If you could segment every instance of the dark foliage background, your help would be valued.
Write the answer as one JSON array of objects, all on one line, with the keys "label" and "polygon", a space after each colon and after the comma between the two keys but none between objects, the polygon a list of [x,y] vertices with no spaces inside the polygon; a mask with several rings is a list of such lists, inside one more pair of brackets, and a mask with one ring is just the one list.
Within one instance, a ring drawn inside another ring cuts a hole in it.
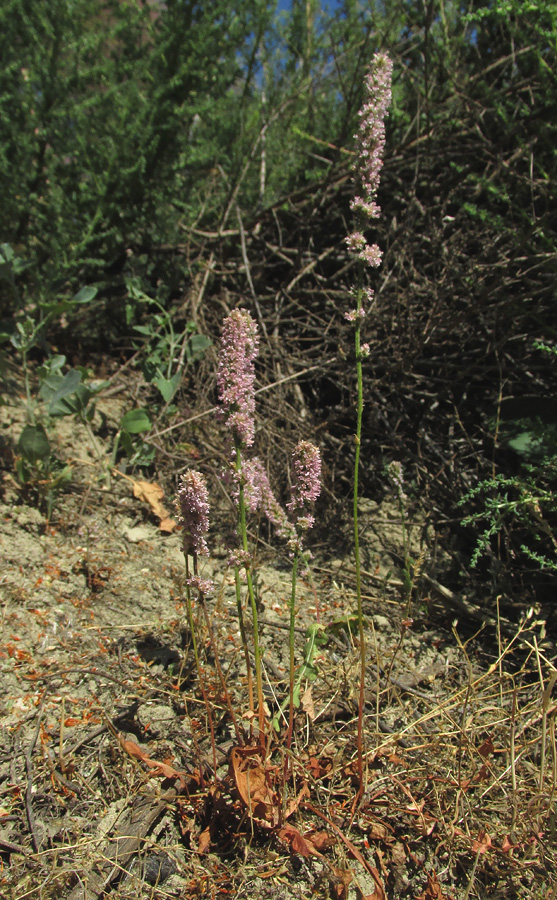
[{"label": "dark foliage background", "polygon": [[[554,363],[538,342],[555,345],[557,12],[551,0],[488,2],[341,2],[329,13],[315,1],[295,0],[289,13],[278,14],[273,2],[116,2],[7,0],[0,12],[0,239],[17,254],[17,291],[3,280],[0,308],[7,347],[13,322],[25,315],[42,315],[59,299],[90,283],[99,288],[96,300],[49,326],[42,353],[52,344],[75,354],[131,352],[131,326],[144,321],[144,307],[131,305],[126,281],[131,278],[173,314],[215,338],[224,312],[238,302],[252,310],[264,334],[261,381],[281,385],[261,398],[260,448],[276,466],[274,446],[302,430],[324,444],[329,496],[339,502],[350,494],[354,393],[349,332],[341,315],[356,272],[343,241],[350,227],[350,166],[363,74],[375,50],[392,54],[395,76],[376,238],[386,252],[375,282],[376,303],[365,334],[372,351],[367,365],[364,489],[377,497],[387,488],[383,468],[392,458],[402,461],[411,494],[427,510],[448,547],[472,552],[478,532],[457,525],[464,513],[482,510],[481,493],[461,511],[456,502],[480,481],[505,474],[521,483],[524,462],[536,467],[537,484],[554,492],[557,424]],[[553,592],[553,573],[519,552],[530,535],[538,553],[555,558],[554,509],[537,503],[528,499],[533,516],[503,518],[478,571],[490,597],[504,588],[516,609]],[[190,387],[198,401],[212,405],[210,378]],[[461,584],[472,576],[456,552],[450,578]]]}]

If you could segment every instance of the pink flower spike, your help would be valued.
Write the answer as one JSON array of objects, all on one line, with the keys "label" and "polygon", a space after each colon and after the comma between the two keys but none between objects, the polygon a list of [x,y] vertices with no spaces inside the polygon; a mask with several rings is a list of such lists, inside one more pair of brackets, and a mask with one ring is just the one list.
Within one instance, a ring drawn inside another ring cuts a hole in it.
[{"label": "pink flower spike", "polygon": [[255,428],[254,423],[255,399],[254,383],[255,379],[254,361],[258,354],[258,337],[256,324],[247,310],[238,309],[232,311],[223,324],[218,364],[217,381],[220,401],[227,425],[243,445],[247,447],[253,445]]},{"label": "pink flower spike", "polygon": [[313,521],[309,524],[310,517],[304,514],[307,503],[315,501],[321,492],[321,460],[319,448],[307,441],[300,441],[293,452],[293,466],[294,474],[292,488],[292,498],[287,507],[290,511],[298,513],[298,525],[302,522],[306,529],[312,525]]},{"label": "pink flower spike", "polygon": [[209,528],[209,509],[207,485],[202,474],[196,471],[189,471],[181,476],[181,483],[177,491],[176,504],[180,523],[184,530],[183,543],[185,553],[208,556],[209,552],[205,537]]},{"label": "pink flower spike", "polygon": [[376,218],[381,214],[375,200],[379,184],[385,141],[385,121],[391,101],[392,63],[387,54],[375,54],[365,79],[365,95],[364,104],[359,114],[360,124],[357,136],[357,159],[354,167],[356,174],[356,181],[362,193],[355,196],[352,207],[361,209],[368,218]]},{"label": "pink flower spike", "polygon": [[[355,196],[350,205],[352,210],[358,212],[361,220],[379,218],[381,210],[376,201],[385,144],[385,120],[391,100],[392,62],[386,54],[376,54],[365,78],[364,103],[360,111],[360,126],[356,137],[357,151],[354,167]],[[382,255],[378,245],[369,245],[362,232],[356,231],[346,239],[349,247],[366,264],[376,267],[380,265]]]}]

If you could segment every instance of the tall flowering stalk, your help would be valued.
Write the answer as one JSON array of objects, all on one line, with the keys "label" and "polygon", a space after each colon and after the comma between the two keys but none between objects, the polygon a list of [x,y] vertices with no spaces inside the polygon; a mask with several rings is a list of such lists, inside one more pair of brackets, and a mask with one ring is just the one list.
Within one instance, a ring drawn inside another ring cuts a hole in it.
[{"label": "tall flowering stalk", "polygon": [[355,353],[357,380],[357,414],[354,476],[353,512],[357,602],[361,667],[357,738],[359,790],[356,801],[363,793],[363,715],[365,688],[366,654],[362,606],[361,573],[358,514],[358,487],[363,409],[363,384],[362,361],[369,353],[369,345],[361,343],[361,326],[373,297],[373,292],[363,286],[364,266],[378,267],[383,254],[376,244],[369,244],[363,232],[370,220],[380,217],[380,209],[376,201],[385,144],[385,119],[391,99],[392,63],[386,54],[375,54],[364,83],[365,98],[360,113],[360,126],[356,136],[357,154],[354,166],[355,195],[351,205],[358,221],[358,228],[346,238],[349,248],[358,256],[358,284],[354,293],[355,307],[344,316],[355,325]]},{"label": "tall flowering stalk", "polygon": [[222,413],[231,432],[234,446],[233,457],[234,472],[237,488],[238,512],[238,530],[241,543],[241,561],[238,556],[234,564],[237,607],[242,640],[246,662],[251,711],[254,707],[249,653],[243,615],[241,595],[240,562],[245,570],[253,623],[253,634],[259,727],[260,734],[264,733],[264,708],[257,608],[250,564],[246,519],[246,485],[244,451],[253,444],[255,428],[254,422],[255,400],[255,375],[254,362],[258,354],[259,342],[256,325],[247,309],[238,309],[231,312],[223,322],[218,363],[217,382]]},{"label": "tall flowering stalk", "polygon": [[319,496],[321,489],[321,459],[319,449],[308,441],[300,441],[293,452],[293,475],[291,499],[287,506],[294,519],[294,531],[289,541],[289,546],[293,556],[292,585],[290,604],[289,639],[289,682],[289,719],[286,746],[290,749],[292,737],[294,712],[294,639],[296,588],[299,559],[302,552],[304,534],[314,525],[314,517],[309,513],[310,506]]}]

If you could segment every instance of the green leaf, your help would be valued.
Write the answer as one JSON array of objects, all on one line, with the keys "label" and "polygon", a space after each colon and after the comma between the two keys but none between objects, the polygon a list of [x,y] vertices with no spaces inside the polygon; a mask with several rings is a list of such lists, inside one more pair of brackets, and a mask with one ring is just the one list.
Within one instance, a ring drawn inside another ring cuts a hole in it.
[{"label": "green leaf", "polygon": [[185,353],[188,363],[194,362],[202,358],[207,348],[212,345],[212,341],[207,336],[200,334],[194,334],[187,341],[185,349]]},{"label": "green leaf", "polygon": [[18,481],[22,484],[27,484],[32,478],[32,476],[28,466],[25,463],[23,456],[16,458],[15,463],[15,468]]},{"label": "green leaf", "polygon": [[[13,275],[18,275],[33,265],[33,261],[16,256],[12,247],[6,243],[2,243],[0,246],[0,274],[2,274],[2,270],[5,269],[9,270],[11,268]],[[11,281],[9,273],[8,277]]]},{"label": "green leaf", "polygon": [[14,252],[12,247],[7,243],[2,243],[0,246],[0,263],[9,263],[13,261],[14,257]]},{"label": "green leaf", "polygon": [[125,455],[130,459],[134,452],[134,446],[130,434],[123,430],[120,436],[119,445],[123,450]]},{"label": "green leaf", "polygon": [[76,303],[84,304],[89,302],[93,300],[96,296],[98,292],[98,288],[90,285],[82,288],[74,295],[71,302]]},{"label": "green leaf", "polygon": [[53,416],[58,417],[69,415],[81,415],[86,411],[88,403],[92,396],[92,392],[89,387],[80,382],[73,393],[51,402],[49,406],[49,414]]},{"label": "green leaf", "polygon": [[22,455],[32,464],[36,464],[37,462],[48,458],[51,452],[49,440],[44,425],[26,425],[19,438],[17,446]]},{"label": "green leaf", "polygon": [[509,446],[518,454],[522,456],[529,456],[539,443],[531,432],[522,432],[514,438],[508,441]]},{"label": "green leaf", "polygon": [[141,290],[140,283],[140,279],[132,277],[125,278],[126,287],[131,298],[133,300],[139,303],[153,303],[152,298],[150,297]]},{"label": "green leaf", "polygon": [[150,336],[154,334],[154,328],[150,325],[134,325],[133,330],[143,335]]},{"label": "green leaf", "polygon": [[42,382],[46,381],[47,378],[54,374],[62,376],[62,370],[66,363],[66,357],[63,355],[54,355],[44,362],[45,363],[38,368],[38,375]]},{"label": "green leaf", "polygon": [[178,372],[169,379],[160,376],[154,379],[154,383],[160,392],[165,402],[168,404],[173,397],[177,390],[181,380],[181,374]]},{"label": "green leaf", "polygon": [[40,395],[43,400],[48,401],[52,404],[62,399],[75,392],[81,381],[81,373],[72,368],[65,376],[61,376],[58,372],[54,372],[46,378],[41,387]]},{"label": "green leaf", "polygon": [[143,432],[147,432],[151,429],[152,424],[146,411],[141,409],[136,409],[130,411],[123,416],[120,423],[120,429],[124,432],[130,434],[138,434]]},{"label": "green leaf", "polygon": [[45,379],[40,391],[41,398],[49,403],[49,414],[56,417],[60,417],[68,415],[80,415],[85,411],[94,391],[82,382],[82,372],[72,368],[65,376],[61,376],[58,372],[54,372]]}]

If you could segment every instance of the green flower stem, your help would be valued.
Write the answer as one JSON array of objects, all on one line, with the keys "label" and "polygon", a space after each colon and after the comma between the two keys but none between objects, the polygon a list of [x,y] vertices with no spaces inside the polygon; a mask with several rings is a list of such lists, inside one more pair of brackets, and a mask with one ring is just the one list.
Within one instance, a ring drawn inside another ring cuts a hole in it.
[{"label": "green flower stem", "polygon": [[[363,382],[361,344],[361,320],[359,315],[356,319],[355,332],[355,351],[357,382],[357,413],[355,445],[353,511],[356,582],[357,610],[360,651],[360,685],[358,711],[357,742],[357,760],[359,787],[357,798],[361,797],[364,788],[363,775],[363,714],[365,695],[366,657],[366,648],[362,604],[361,575],[361,567],[359,541],[358,503],[359,473],[363,408]],[[362,291],[360,286],[356,308],[360,308]],[[361,266],[360,264],[360,285],[362,279]]]},{"label": "green flower stem", "polygon": [[238,566],[235,566],[234,570],[237,611],[239,623],[240,632],[246,665],[248,688],[248,696],[250,711],[254,713],[254,708],[253,685],[249,652],[242,605],[242,594],[241,589],[240,570]]},{"label": "green flower stem", "polygon": [[22,363],[24,374],[24,379],[26,396],[27,414],[27,419],[29,424],[34,425],[36,421],[34,411],[34,405],[31,394],[30,382],[28,364],[27,350],[22,347]]},{"label": "green flower stem", "polygon": [[[264,705],[262,683],[261,661],[258,628],[258,616],[252,577],[249,563],[246,562],[245,568],[250,604],[252,613],[255,666],[258,707],[259,734],[264,734],[265,727],[264,720]],[[235,468],[240,477],[238,507],[239,511],[239,529],[242,548],[246,555],[249,551],[247,533],[245,501],[244,496],[244,487],[241,474],[242,466],[241,445],[237,438],[235,442],[236,457]]]},{"label": "green flower stem", "polygon": [[295,671],[294,666],[295,620],[295,611],[296,591],[297,575],[299,559],[299,550],[294,553],[292,572],[292,588],[290,602],[289,643],[289,650],[290,654],[289,665],[289,714],[288,729],[286,741],[286,747],[290,750],[293,730],[294,708],[294,675]]},{"label": "green flower stem", "polygon": [[[191,590],[189,584],[186,584],[186,605],[188,621],[191,637],[192,645],[200,687],[206,709],[211,736],[211,742],[213,754],[214,777],[217,778],[217,768],[216,743],[212,713],[210,705],[205,688],[205,684],[199,656],[195,631],[191,598]],[[190,575],[188,554],[184,551],[185,562],[186,578],[189,579]],[[194,574],[197,574],[197,557],[194,555]]]},{"label": "green flower stem", "polygon": [[[201,681],[201,676],[200,663],[194,626],[192,605],[191,598],[191,590],[189,584],[186,584],[186,606],[188,622],[191,638],[194,657],[198,674]],[[188,554],[184,552],[185,563],[186,579],[189,579],[190,574]]]}]

